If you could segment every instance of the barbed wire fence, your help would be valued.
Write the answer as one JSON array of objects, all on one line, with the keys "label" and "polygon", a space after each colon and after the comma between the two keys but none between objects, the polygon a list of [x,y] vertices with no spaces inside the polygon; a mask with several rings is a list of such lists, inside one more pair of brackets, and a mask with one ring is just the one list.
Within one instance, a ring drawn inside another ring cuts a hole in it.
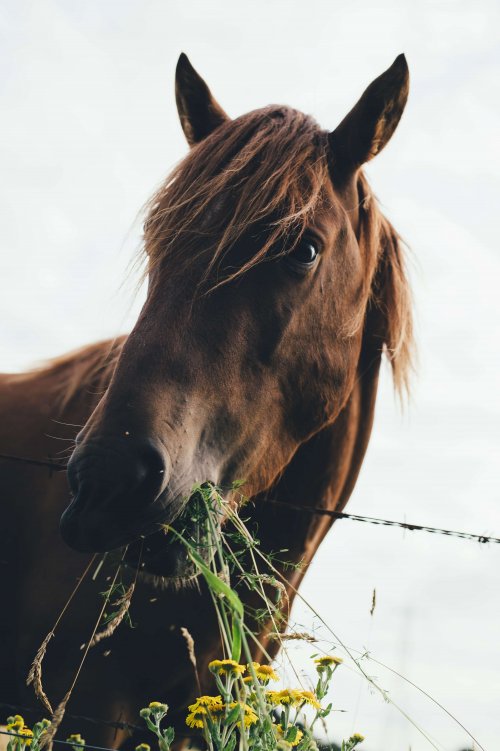
[{"label": "barbed wire fence", "polygon": [[[335,519],[346,520],[378,526],[394,527],[411,531],[423,532],[474,541],[484,544],[489,543],[500,544],[500,537],[485,535],[464,531],[452,530],[407,522],[347,513],[328,509],[328,508],[296,503],[292,501],[266,498],[265,503],[280,506],[310,514],[327,516]],[[6,461],[49,469],[49,473],[66,471],[66,463],[50,460],[42,460],[6,454],[0,454],[0,461]]]}]

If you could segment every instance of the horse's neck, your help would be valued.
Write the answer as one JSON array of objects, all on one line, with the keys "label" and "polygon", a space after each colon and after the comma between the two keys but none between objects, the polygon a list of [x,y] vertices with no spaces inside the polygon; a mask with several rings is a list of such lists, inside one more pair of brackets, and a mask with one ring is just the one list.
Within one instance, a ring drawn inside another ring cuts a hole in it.
[{"label": "horse's neck", "polygon": [[[380,363],[380,353],[375,353],[371,361],[360,364],[357,380],[348,401],[335,422],[325,428],[301,446],[275,486],[267,494],[267,498],[277,500],[282,504],[267,503],[265,496],[257,499],[252,519],[258,526],[258,535],[264,548],[275,550],[286,548],[288,552],[285,557],[293,563],[301,561],[309,563],[332,523],[333,518],[287,507],[287,503],[304,507],[321,506],[330,510],[341,511],[349,499],[357,479],[369,440],[373,421]],[[290,577],[298,583],[299,575]]]}]

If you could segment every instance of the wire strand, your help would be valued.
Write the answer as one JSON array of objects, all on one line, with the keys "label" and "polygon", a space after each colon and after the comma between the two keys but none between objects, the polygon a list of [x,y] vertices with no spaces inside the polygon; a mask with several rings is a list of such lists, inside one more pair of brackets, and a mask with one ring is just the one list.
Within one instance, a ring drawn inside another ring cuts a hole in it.
[{"label": "wire strand", "polygon": [[[452,530],[386,519],[335,511],[325,508],[266,498],[265,503],[281,506],[307,513],[326,516],[336,519],[344,519],[352,521],[382,526],[398,527],[410,531],[418,531],[474,541],[484,544],[489,543],[500,544],[500,538],[468,532]],[[0,460],[19,462],[40,467],[45,467],[52,471],[66,471],[66,464],[34,459],[5,454],[0,454]]]}]

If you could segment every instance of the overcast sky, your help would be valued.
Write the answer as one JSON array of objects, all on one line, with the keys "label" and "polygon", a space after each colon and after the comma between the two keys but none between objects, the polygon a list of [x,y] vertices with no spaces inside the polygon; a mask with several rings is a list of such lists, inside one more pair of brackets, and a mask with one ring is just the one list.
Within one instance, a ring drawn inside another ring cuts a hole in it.
[{"label": "overcast sky", "polygon": [[[0,369],[17,370],[90,341],[129,330],[140,307],[141,295],[133,301],[134,277],[126,281],[127,267],[140,241],[139,209],[168,171],[186,152],[173,97],[173,74],[179,51],[187,52],[229,114],[235,115],[272,102],[285,102],[312,113],[324,127],[334,128],[362,91],[403,50],[407,55],[412,75],[409,105],[392,143],[369,167],[368,175],[390,219],[410,245],[420,361],[411,403],[402,416],[395,401],[388,373],[384,372],[375,428],[365,465],[349,506],[351,512],[500,536],[498,470],[500,451],[498,379],[500,352],[498,341],[500,261],[497,237],[500,167],[500,4],[483,0],[465,2],[273,0],[231,1],[88,0],[4,0],[0,9],[0,206],[1,267],[0,278]],[[346,643],[393,667],[445,705],[491,751],[497,750],[500,733],[500,606],[499,599],[500,545],[481,546],[471,542],[345,522],[338,523],[315,558],[302,592]],[[432,747],[394,708],[380,700],[346,665],[339,674],[334,700],[337,709],[329,728],[335,740],[355,730],[366,734],[366,751],[421,751]],[[414,689],[369,661],[365,667],[439,747],[451,751],[468,746],[464,733]],[[293,616],[310,630],[315,625],[305,607],[297,606]],[[378,591],[374,617],[369,615],[373,587]],[[302,663],[311,651],[302,647],[298,660]]]}]

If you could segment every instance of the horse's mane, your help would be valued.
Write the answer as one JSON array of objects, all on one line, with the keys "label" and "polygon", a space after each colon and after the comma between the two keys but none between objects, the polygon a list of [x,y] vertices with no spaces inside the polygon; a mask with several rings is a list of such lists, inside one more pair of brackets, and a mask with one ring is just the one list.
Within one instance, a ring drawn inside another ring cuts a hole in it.
[{"label": "horse's mane", "polygon": [[54,394],[57,407],[62,411],[73,398],[78,398],[83,390],[100,397],[106,389],[127,336],[121,336],[114,339],[101,341],[85,346],[44,363],[28,372],[28,376],[46,378],[50,391]]},{"label": "horse's mane", "polygon": [[[168,261],[169,275],[186,273],[204,257],[205,281],[219,267],[236,242],[252,228],[267,220],[267,230],[252,257],[217,280],[213,287],[242,275],[265,258],[271,248],[281,244],[288,248],[299,239],[312,215],[324,199],[324,185],[329,176],[327,132],[320,129],[312,118],[291,108],[271,106],[250,113],[222,125],[190,151],[148,202],[144,231],[144,247],[150,272]],[[383,215],[364,175],[360,171],[358,179],[359,211],[359,242],[371,263],[374,274],[367,279],[371,292],[370,305],[380,312],[384,320],[383,344],[392,369],[395,386],[399,392],[407,390],[412,361],[412,328],[411,299],[400,238],[390,223]],[[84,385],[108,382],[123,343],[123,339],[93,346],[54,361],[49,367],[59,378],[65,404]],[[356,325],[363,326],[366,311]]]},{"label": "horse's mane", "polygon": [[370,292],[369,307],[377,309],[383,320],[383,348],[391,366],[395,388],[400,396],[409,393],[410,379],[414,362],[414,341],[413,330],[412,297],[406,269],[405,256],[402,240],[390,222],[383,214],[365,176],[360,171],[358,179],[358,193],[360,200],[360,218],[359,241],[369,256],[375,259],[374,274],[370,281]]}]

